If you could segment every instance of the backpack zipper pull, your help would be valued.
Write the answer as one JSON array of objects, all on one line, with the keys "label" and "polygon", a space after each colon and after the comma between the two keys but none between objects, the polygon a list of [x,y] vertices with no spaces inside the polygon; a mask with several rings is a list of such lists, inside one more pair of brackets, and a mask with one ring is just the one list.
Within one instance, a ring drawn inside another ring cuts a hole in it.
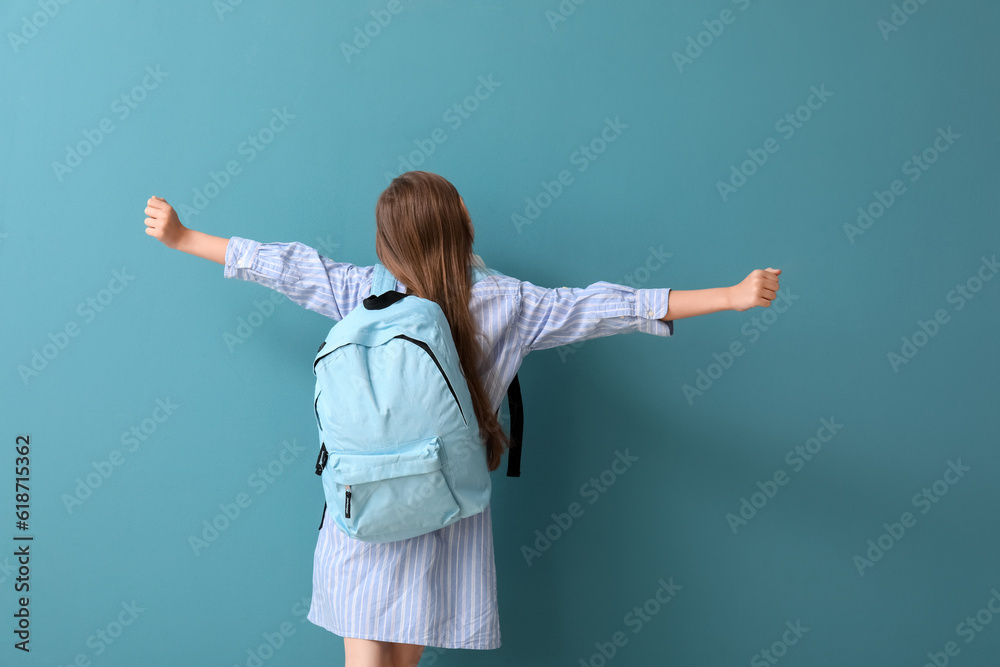
[{"label": "backpack zipper pull", "polygon": [[325,443],[321,443],[321,449],[317,461],[315,471],[316,475],[322,476],[323,470],[324,469],[328,459],[328,453],[325,447]]},{"label": "backpack zipper pull", "polygon": [[350,487],[348,484],[346,492],[345,511],[345,518],[350,518],[350,508],[351,494]]}]

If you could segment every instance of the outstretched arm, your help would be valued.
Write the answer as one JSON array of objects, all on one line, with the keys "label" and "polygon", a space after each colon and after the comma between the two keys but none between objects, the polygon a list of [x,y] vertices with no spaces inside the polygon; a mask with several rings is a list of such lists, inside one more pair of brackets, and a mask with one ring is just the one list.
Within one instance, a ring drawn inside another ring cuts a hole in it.
[{"label": "outstretched arm", "polygon": [[752,272],[739,284],[731,287],[696,290],[671,290],[667,314],[661,319],[668,321],[728,310],[744,311],[755,306],[769,307],[779,288],[780,269],[769,268],[765,270],[758,269]]},{"label": "outstretched arm", "polygon": [[229,242],[228,238],[214,236],[187,228],[180,222],[174,209],[163,199],[155,196],[148,199],[145,211],[147,217],[145,221],[147,234],[156,238],[168,247],[216,262],[224,265],[227,246]]},{"label": "outstretched arm", "polygon": [[360,304],[370,291],[374,266],[360,267],[348,262],[340,262],[321,256],[317,250],[301,243],[262,243],[237,236],[226,238],[214,236],[186,228],[179,220],[175,211],[162,197],[150,197],[146,209],[146,232],[168,247],[216,262],[224,266],[223,277],[252,281],[280,292],[299,305],[338,321]]}]

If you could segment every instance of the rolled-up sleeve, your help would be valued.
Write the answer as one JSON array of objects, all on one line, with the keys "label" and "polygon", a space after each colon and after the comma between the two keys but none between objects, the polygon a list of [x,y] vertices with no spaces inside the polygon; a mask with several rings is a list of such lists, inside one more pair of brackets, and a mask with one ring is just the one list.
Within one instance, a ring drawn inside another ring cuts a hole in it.
[{"label": "rolled-up sleeve", "polygon": [[225,256],[224,277],[245,280],[254,280],[255,277],[253,267],[257,252],[261,244],[258,241],[233,236],[228,243]]},{"label": "rolled-up sleeve", "polygon": [[297,304],[336,320],[340,320],[358,305],[363,286],[371,283],[373,267],[360,267],[350,263],[337,262],[321,255],[314,249],[302,243],[263,243],[235,236],[229,239],[225,256],[224,277],[252,281],[281,292]]},{"label": "rolled-up sleeve", "polygon": [[662,321],[668,310],[670,288],[645,289],[604,282],[597,282],[585,288],[543,288],[521,280],[517,329],[522,346],[530,350],[540,350],[594,338],[637,331],[662,336],[673,336],[673,321]]}]

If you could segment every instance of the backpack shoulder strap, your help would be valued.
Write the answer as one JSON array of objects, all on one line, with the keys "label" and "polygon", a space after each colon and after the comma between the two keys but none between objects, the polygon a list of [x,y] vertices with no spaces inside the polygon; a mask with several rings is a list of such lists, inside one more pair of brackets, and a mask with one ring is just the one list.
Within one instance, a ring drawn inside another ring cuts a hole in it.
[{"label": "backpack shoulder strap", "polygon": [[396,279],[389,271],[386,267],[379,262],[375,262],[371,294],[373,296],[378,296],[386,292],[395,290],[396,286]]},{"label": "backpack shoulder strap", "polygon": [[491,275],[495,275],[498,273],[496,270],[488,268],[483,261],[478,255],[474,255],[474,260],[470,267],[471,269],[472,285]]},{"label": "backpack shoulder strap", "polygon": [[521,446],[523,431],[523,413],[520,386],[516,373],[508,388],[507,397],[510,416],[510,446],[508,452],[508,463],[507,476],[520,477]]},{"label": "backpack shoulder strap", "polygon": [[[514,477],[520,477],[520,466],[523,430],[523,410],[522,397],[518,377],[516,373],[507,389],[507,395],[510,423],[507,476]],[[476,256],[475,260],[471,266],[473,284],[490,276],[499,274],[499,272],[486,266],[480,257]]]}]

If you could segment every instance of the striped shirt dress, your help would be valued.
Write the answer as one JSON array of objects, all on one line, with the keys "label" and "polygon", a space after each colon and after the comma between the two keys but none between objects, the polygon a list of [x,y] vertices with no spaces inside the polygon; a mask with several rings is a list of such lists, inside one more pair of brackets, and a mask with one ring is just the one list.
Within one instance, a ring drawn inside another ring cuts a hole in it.
[{"label": "striped shirt dress", "polygon": [[[342,637],[370,639],[445,648],[494,649],[501,645],[490,506],[485,511],[428,534],[395,542],[369,543],[346,536],[327,519],[320,530],[314,555],[313,588],[308,620]],[[528,352],[600,337],[637,331],[662,336],[673,335],[673,322],[660,320],[667,312],[670,288],[645,289],[599,281],[585,288],[545,288],[504,275],[494,275],[473,285],[470,310],[488,343],[480,373],[495,410],[500,408],[510,383]],[[224,276],[256,282],[281,292],[298,304],[338,322],[370,294],[374,267],[335,261],[302,243],[264,243],[232,236],[226,248]],[[407,287],[397,281],[397,290],[404,293]]]}]

